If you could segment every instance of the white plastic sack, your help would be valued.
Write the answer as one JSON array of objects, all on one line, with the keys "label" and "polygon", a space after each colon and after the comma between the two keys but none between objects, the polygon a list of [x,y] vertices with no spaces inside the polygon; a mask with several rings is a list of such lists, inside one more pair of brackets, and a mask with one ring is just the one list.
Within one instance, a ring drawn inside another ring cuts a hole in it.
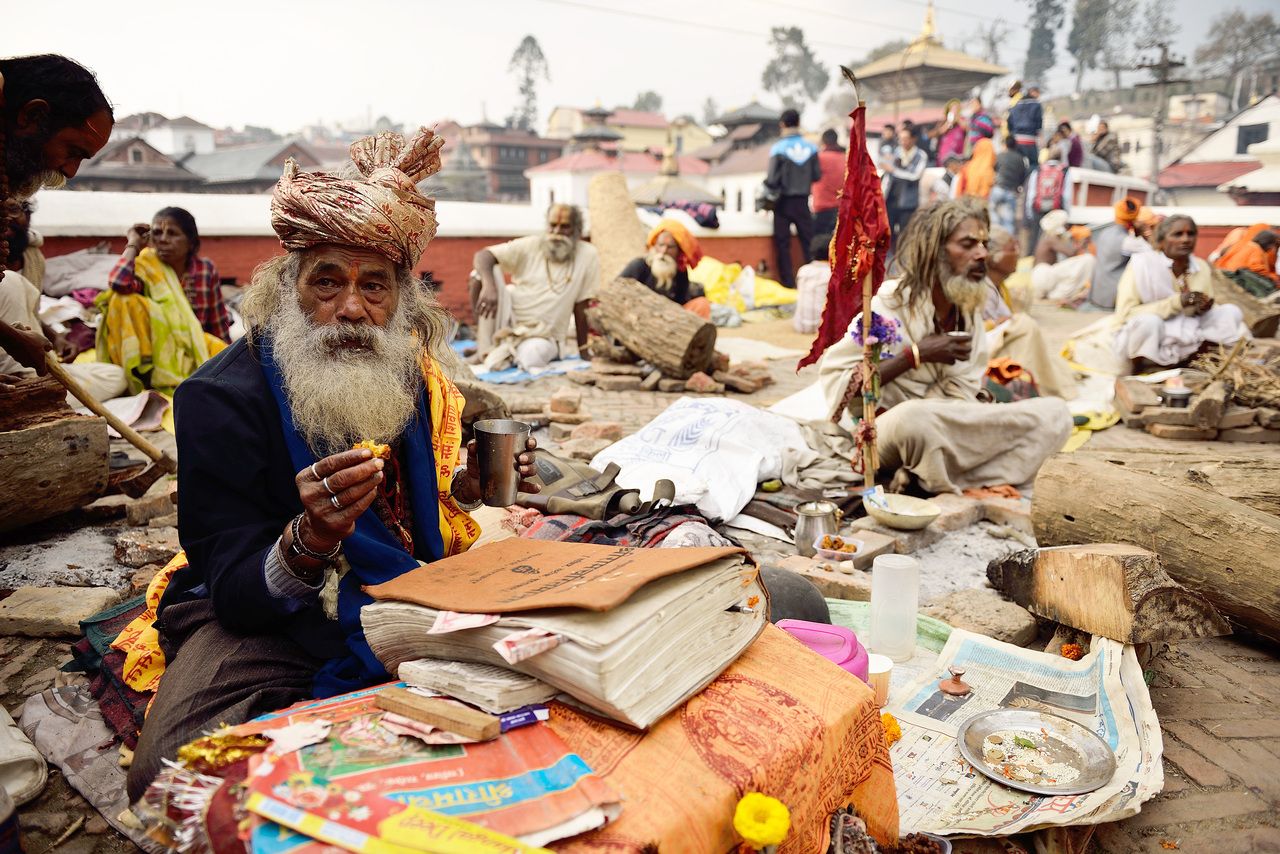
[{"label": "white plastic sack", "polygon": [[807,446],[795,421],[728,399],[684,397],[678,400],[639,431],[610,446],[596,456],[590,465],[602,471],[610,462],[620,465],[619,485],[640,490],[642,495],[650,495],[655,482],[666,477],[676,485],[676,504],[693,504],[709,519],[722,520],[736,517],[751,499],[759,481],[781,477],[784,467],[791,472],[815,462],[818,454]]}]

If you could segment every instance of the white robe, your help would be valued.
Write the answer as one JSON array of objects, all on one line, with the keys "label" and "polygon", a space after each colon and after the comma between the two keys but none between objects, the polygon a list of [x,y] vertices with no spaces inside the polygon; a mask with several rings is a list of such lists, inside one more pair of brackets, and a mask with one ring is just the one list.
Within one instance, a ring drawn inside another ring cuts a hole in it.
[{"label": "white robe", "polygon": [[[1206,342],[1230,345],[1249,334],[1239,306],[1217,302],[1209,311],[1199,315],[1187,313],[1181,302],[1181,293],[1174,283],[1171,259],[1162,252],[1149,252],[1132,256],[1119,282],[1115,315],[1117,326],[1114,343],[1117,356],[1123,359],[1143,358],[1160,365],[1175,365],[1189,358]],[[1212,270],[1206,261],[1191,257],[1186,280],[1187,289],[1213,297]]]}]

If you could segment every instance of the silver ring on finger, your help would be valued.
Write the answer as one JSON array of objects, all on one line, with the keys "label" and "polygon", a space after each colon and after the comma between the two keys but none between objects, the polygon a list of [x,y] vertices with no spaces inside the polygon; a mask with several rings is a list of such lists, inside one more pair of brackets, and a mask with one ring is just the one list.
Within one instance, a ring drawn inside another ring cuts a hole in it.
[{"label": "silver ring on finger", "polygon": [[328,476],[322,478],[321,481],[324,487],[331,496],[336,496],[337,494],[330,485],[328,481]]},{"label": "silver ring on finger", "polygon": [[334,494],[330,498],[331,503],[335,509],[343,510],[343,506],[338,499],[338,495]]},{"label": "silver ring on finger", "polygon": [[312,463],[310,466],[311,471],[316,480],[322,480],[322,478],[319,474],[315,463]]}]

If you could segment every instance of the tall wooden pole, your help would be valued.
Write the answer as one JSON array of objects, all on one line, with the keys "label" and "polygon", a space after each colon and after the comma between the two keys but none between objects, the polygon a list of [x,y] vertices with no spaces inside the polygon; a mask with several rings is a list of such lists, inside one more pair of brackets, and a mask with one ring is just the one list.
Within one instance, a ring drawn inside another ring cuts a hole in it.
[{"label": "tall wooden pole", "polygon": [[865,440],[863,447],[864,486],[874,487],[878,463],[875,432],[875,412],[878,400],[876,389],[878,374],[878,359],[871,340],[872,302],[872,276],[869,271],[863,278],[862,287],[863,390],[863,402],[862,417],[865,422]]}]

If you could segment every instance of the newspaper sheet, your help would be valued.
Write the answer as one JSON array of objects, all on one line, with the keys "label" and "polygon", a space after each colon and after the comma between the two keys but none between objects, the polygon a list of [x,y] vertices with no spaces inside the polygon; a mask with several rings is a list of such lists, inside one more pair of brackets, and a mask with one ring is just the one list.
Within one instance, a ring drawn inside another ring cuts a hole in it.
[{"label": "newspaper sheet", "polygon": [[[900,720],[903,737],[891,750],[899,801],[902,834],[925,831],[946,835],[1003,836],[1049,826],[1111,822],[1134,814],[1163,787],[1161,731],[1133,648],[1099,636],[1093,639],[1091,653],[1078,662],[1021,648],[958,629],[953,632],[933,667],[924,669],[912,683],[893,691],[888,710]],[[1114,750],[1118,767],[1109,784],[1084,795],[1048,797],[1026,794],[992,781],[968,764],[957,749],[958,728],[973,715],[1002,707],[1037,709],[1071,719],[1098,734]],[[968,696],[956,698],[940,692],[938,683],[952,665],[964,668],[964,681],[974,689]]]}]

